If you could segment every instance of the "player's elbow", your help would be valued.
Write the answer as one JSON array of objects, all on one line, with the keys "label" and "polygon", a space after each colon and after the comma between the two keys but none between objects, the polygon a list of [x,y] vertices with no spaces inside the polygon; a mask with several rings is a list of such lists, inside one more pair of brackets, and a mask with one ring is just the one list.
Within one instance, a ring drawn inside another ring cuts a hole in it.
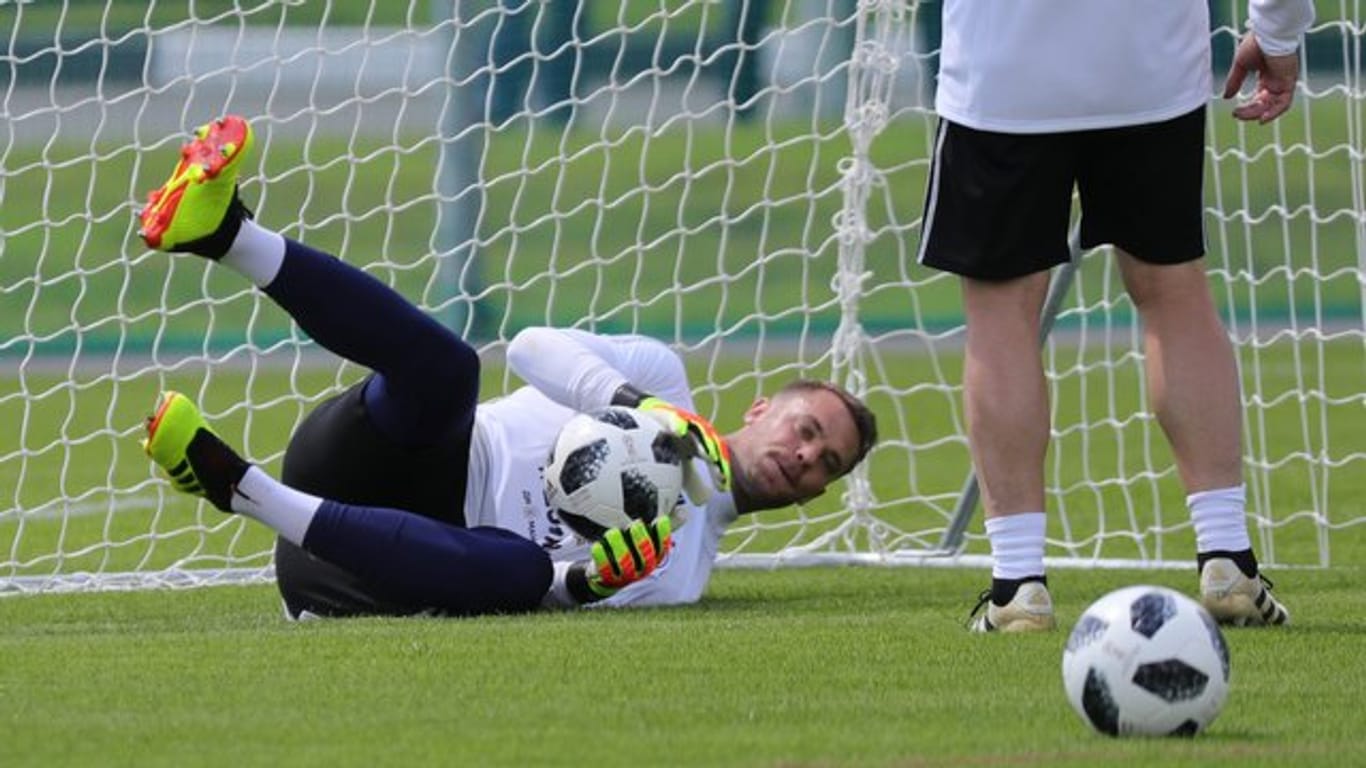
[{"label": "player's elbow", "polygon": [[519,375],[530,369],[536,360],[541,359],[553,349],[558,335],[554,329],[546,327],[531,327],[520,330],[510,341],[506,354],[508,367]]}]

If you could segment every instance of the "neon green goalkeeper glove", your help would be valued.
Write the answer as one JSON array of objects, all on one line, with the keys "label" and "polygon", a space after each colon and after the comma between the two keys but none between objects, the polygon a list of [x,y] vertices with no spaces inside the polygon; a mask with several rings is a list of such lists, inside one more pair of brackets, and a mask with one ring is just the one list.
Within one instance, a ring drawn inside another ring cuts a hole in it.
[{"label": "neon green goalkeeper glove", "polygon": [[626,586],[646,578],[664,561],[672,547],[672,522],[668,516],[662,516],[648,524],[637,519],[629,527],[610,529],[591,546],[592,566],[586,569],[587,587],[597,599],[609,597]]},{"label": "neon green goalkeeper glove", "polygon": [[[683,481],[684,491],[693,504],[704,505],[714,492],[729,492],[732,482],[732,472],[729,447],[714,426],[703,417],[675,406],[657,397],[647,396],[635,407],[655,419],[674,435],[684,439],[685,454]],[[692,460],[696,456],[706,460],[709,478],[699,477]]]}]

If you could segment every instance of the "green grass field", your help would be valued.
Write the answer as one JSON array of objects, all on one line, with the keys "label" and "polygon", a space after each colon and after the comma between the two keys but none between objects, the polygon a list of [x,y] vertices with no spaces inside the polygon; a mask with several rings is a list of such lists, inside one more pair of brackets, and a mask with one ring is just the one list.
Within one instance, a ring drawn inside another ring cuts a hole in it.
[{"label": "green grass field", "polygon": [[[972,637],[961,627],[985,574],[966,570],[851,568],[719,573],[703,604],[686,608],[455,620],[355,620],[290,626],[278,618],[275,594],[267,587],[0,599],[0,712],[0,764],[8,766],[314,765],[1027,766],[1354,766],[1366,763],[1366,711],[1359,705],[1366,669],[1359,657],[1366,605],[1358,566],[1278,573],[1278,592],[1294,612],[1294,626],[1273,630],[1228,630],[1233,682],[1225,709],[1208,732],[1190,740],[1116,740],[1092,733],[1070,709],[1062,692],[1059,665],[1066,632],[1024,637]],[[1068,626],[1090,600],[1117,586],[1149,582],[1190,589],[1194,573],[1061,571],[1052,578],[1061,619]]]},{"label": "green grass field", "polygon": [[[1229,704],[1210,732],[1192,741],[1112,740],[1091,733],[1065,704],[1058,672],[1065,631],[1035,638],[969,637],[962,624],[988,573],[973,568],[842,568],[719,572],[702,603],[688,608],[453,620],[363,620],[287,625],[270,586],[0,597],[0,766],[49,765],[879,765],[1366,765],[1363,661],[1366,470],[1360,251],[1359,97],[1328,90],[1270,127],[1238,126],[1216,105],[1207,186],[1211,284],[1238,337],[1248,415],[1245,441],[1256,542],[1295,621],[1284,631],[1229,630],[1234,679]],[[690,123],[601,134],[516,121],[487,141],[479,256],[458,283],[434,279],[435,138],[418,132],[378,138],[298,137],[280,117],[254,116],[261,140],[243,189],[265,223],[359,264],[435,312],[473,304],[472,337],[494,348],[526,324],[581,324],[654,333],[686,345],[708,337],[736,346],[689,356],[702,411],[731,426],[752,397],[795,373],[828,374],[828,338],[840,311],[831,285],[840,249],[830,223],[842,200],[836,162],[849,153],[841,126],[806,123]],[[162,387],[194,393],[225,437],[274,470],[290,430],[311,403],[360,375],[356,368],[289,360],[297,336],[286,316],[230,275],[144,250],[130,224],[138,200],[164,177],[178,137],[155,135],[130,143],[5,145],[0,194],[0,577],[268,564],[268,532],[169,491],[138,448],[141,420]],[[923,115],[903,114],[873,146],[873,162],[886,173],[872,196],[860,320],[882,343],[866,362],[885,440],[868,463],[876,515],[891,547],[936,541],[969,470],[956,385],[962,363],[954,342],[929,347],[894,331],[942,332],[961,324],[955,283],[914,264],[931,133]],[[1127,345],[1130,310],[1107,258],[1088,257],[1058,325],[1090,343],[1053,346],[1055,440],[1049,468],[1051,557],[1189,560],[1194,550],[1170,456],[1144,403],[1139,360]],[[72,39],[230,16],[241,2],[11,3],[0,28]],[[1190,591],[1194,571],[1056,569],[1051,584],[1065,628],[1092,599],[1117,586],[1150,581]],[[838,491],[795,513],[768,513],[725,543],[760,552],[812,540],[844,512]],[[260,3],[244,11],[247,25],[402,22],[401,4]],[[721,5],[633,0],[616,6],[623,24],[667,13],[673,34],[718,23]],[[496,362],[484,372],[488,394],[511,382]],[[1319,0],[1321,21],[1344,14],[1338,2]],[[986,552],[975,525],[966,552]]]}]

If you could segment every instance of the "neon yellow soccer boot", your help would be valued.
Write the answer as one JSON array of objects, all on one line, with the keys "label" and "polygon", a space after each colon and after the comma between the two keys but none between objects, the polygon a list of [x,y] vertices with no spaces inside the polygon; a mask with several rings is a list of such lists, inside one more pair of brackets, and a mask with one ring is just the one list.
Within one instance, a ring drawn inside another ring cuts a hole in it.
[{"label": "neon yellow soccer boot", "polygon": [[155,412],[146,422],[147,437],[143,442],[144,451],[163,470],[177,490],[208,499],[215,507],[225,512],[231,512],[231,500],[235,489],[250,465],[212,431],[193,402],[180,392],[166,391],[160,397]]},{"label": "neon yellow soccer boot", "polygon": [[148,195],[148,204],[140,213],[140,236],[150,248],[161,251],[190,252],[216,260],[231,246],[243,218],[251,215],[237,197],[237,181],[239,169],[253,142],[253,134],[249,123],[241,116],[227,115],[196,129],[195,138],[181,147],[179,162],[167,181]]}]

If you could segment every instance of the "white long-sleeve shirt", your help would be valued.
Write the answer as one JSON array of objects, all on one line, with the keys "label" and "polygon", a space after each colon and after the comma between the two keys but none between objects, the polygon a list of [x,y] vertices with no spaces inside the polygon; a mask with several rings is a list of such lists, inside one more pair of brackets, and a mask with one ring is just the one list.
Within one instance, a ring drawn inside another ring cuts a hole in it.
[{"label": "white long-sleeve shirt", "polygon": [[[601,336],[570,329],[532,328],[519,332],[508,348],[508,365],[529,385],[478,406],[471,449],[465,507],[466,524],[494,526],[516,533],[540,545],[556,563],[556,581],[547,602],[567,605],[562,579],[568,563],[589,558],[590,543],[575,535],[547,506],[542,475],[551,447],[564,423],[577,413],[605,406],[624,382],[689,410],[695,408],[684,366],[678,356],[660,341],[639,336]],[[701,596],[711,572],[721,538],[736,513],[730,494],[716,494],[705,507],[689,506],[684,512],[686,523],[673,532],[674,550],[654,574],[595,605],[658,605],[694,602]]]},{"label": "white long-sleeve shirt", "polygon": [[[1041,133],[1106,128],[1156,122],[1185,114],[1208,102],[1213,92],[1207,0],[944,0],[939,77],[934,107],[942,118],[971,128],[1008,133]],[[1315,16],[1311,0],[1249,0],[1248,22],[1264,53],[1276,56],[1293,52]]]}]

